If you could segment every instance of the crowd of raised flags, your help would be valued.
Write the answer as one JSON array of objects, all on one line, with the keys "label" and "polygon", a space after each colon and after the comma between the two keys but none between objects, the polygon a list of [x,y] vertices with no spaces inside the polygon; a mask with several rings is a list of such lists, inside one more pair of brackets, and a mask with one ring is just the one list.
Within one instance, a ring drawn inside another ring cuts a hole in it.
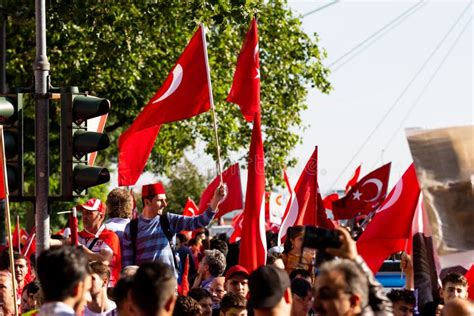
[{"label": "crowd of raised flags", "polygon": [[[277,245],[281,244],[287,237],[288,228],[300,225],[310,225],[333,230],[342,224],[341,220],[352,221],[352,236],[356,241],[358,252],[373,272],[377,273],[386,259],[395,253],[402,252],[412,255],[415,265],[415,286],[418,290],[418,299],[424,303],[429,302],[430,298],[427,292],[438,285],[436,279],[440,272],[436,260],[436,254],[428,238],[430,234],[414,164],[410,165],[387,195],[390,171],[390,162],[368,173],[360,179],[361,165],[356,170],[345,187],[345,195],[341,197],[334,193],[323,197],[318,182],[318,149],[316,146],[293,189],[285,171],[284,176],[289,196],[278,229]],[[205,211],[214,193],[221,183],[226,183],[229,196],[220,204],[216,219],[232,211],[243,209],[232,220],[233,232],[229,239],[230,243],[240,242],[239,265],[250,273],[266,264],[268,254],[266,233],[268,229],[268,217],[266,209],[264,150],[261,127],[260,82],[257,20],[253,19],[238,59],[233,82],[227,101],[237,104],[246,120],[253,123],[248,159],[248,173],[245,200],[242,195],[239,164],[233,164],[212,181],[203,192],[198,205],[189,198],[183,210],[183,216],[197,216]],[[192,38],[165,81],[132,124],[119,138],[118,182],[120,186],[133,186],[142,173],[159,132],[161,124],[187,119],[213,109],[213,103],[204,26],[200,26]],[[23,251],[23,255],[28,257],[35,251],[34,230],[28,234],[17,224],[10,244]],[[77,245],[77,217],[71,215],[70,226],[73,242]],[[417,288],[417,283],[428,282],[422,277],[430,274],[436,276],[430,282],[430,288]],[[6,199],[4,175],[0,179],[0,199]],[[465,276],[474,279],[474,267]],[[189,261],[186,261],[184,272],[187,279]],[[193,231],[182,231],[186,236],[193,237]],[[424,268],[420,269],[417,260],[424,263]],[[332,212],[333,217],[328,217],[328,211]],[[218,160],[219,172],[221,164]]]}]

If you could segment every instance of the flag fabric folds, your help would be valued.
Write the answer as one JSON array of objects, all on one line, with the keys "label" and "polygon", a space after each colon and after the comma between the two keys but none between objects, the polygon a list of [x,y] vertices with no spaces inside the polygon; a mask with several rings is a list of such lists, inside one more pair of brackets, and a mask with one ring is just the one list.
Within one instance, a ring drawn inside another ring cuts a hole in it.
[{"label": "flag fabric folds", "polygon": [[238,214],[232,219],[232,224],[231,224],[234,229],[233,233],[232,234],[229,239],[229,243],[234,243],[240,240],[241,236],[242,228],[243,212],[242,212]]},{"label": "flag fabric folds", "polygon": [[283,238],[286,234],[288,228],[295,225],[311,225],[326,228],[334,228],[335,224],[327,218],[326,212],[322,198],[319,191],[319,186],[317,180],[317,156],[318,152],[316,147],[312,155],[308,161],[294,189],[294,194],[290,198],[284,216],[283,214],[282,224],[280,228],[280,237]]},{"label": "flag fabric folds", "polygon": [[208,79],[208,68],[205,57],[206,53],[204,29],[199,27],[163,84],[158,90],[132,124],[119,138],[119,164],[118,171],[119,175],[118,184],[122,186],[135,184],[142,172],[159,131],[161,124],[187,119],[204,112],[210,110],[210,83]]},{"label": "flag fabric folds", "polygon": [[260,114],[256,113],[255,116],[248,159],[248,177],[245,202],[243,217],[239,259],[239,264],[243,266],[250,272],[255,270],[260,266],[265,264],[267,255],[265,227],[265,181],[264,158],[264,151],[261,130]]},{"label": "flag fabric folds", "polygon": [[[182,215],[185,216],[195,216],[200,214],[199,208],[197,206],[193,200],[189,197],[188,197],[185,205],[183,211]],[[181,233],[185,235],[188,239],[188,240],[191,239],[192,235],[192,231],[181,231]]]},{"label": "flag fabric folds", "polygon": [[408,243],[411,239],[411,231],[413,219],[418,200],[420,193],[420,189],[413,164],[411,164],[381,206],[376,212],[373,218],[359,238],[357,242],[358,253],[363,257],[374,274],[379,270],[385,259],[393,253],[406,250]]},{"label": "flag fabric folds", "polygon": [[[241,182],[240,172],[240,168],[238,163],[232,165],[228,168],[222,172],[222,177],[223,181],[227,186],[228,190],[228,194],[226,198],[219,206],[219,210],[215,217],[218,218],[225,214],[235,210],[243,209],[243,200]],[[200,213],[204,212],[208,206],[215,191],[220,183],[220,176],[214,177],[214,179],[203,192],[201,195],[199,203],[199,209]]]},{"label": "flag fabric folds", "polygon": [[346,193],[357,183],[360,173],[361,169],[361,165],[359,165],[354,172],[354,173],[351,178],[347,183],[345,189],[345,193]]},{"label": "flag fabric folds", "polygon": [[254,113],[260,113],[260,76],[259,63],[258,40],[258,31],[255,17],[252,21],[244,43],[237,61],[236,70],[234,76],[233,83],[226,101],[238,104],[243,115],[248,122],[251,122],[254,118]]},{"label": "flag fabric folds", "polygon": [[353,186],[345,196],[338,200],[333,202],[333,212],[335,220],[344,219],[350,219],[359,214],[368,214],[377,209],[385,198],[387,190],[390,172],[391,163],[388,163],[368,174]]}]

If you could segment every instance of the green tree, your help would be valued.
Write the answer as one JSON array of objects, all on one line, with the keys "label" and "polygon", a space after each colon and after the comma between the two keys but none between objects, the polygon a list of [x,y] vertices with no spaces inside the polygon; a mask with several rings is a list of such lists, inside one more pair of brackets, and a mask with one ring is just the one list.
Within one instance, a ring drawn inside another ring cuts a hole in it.
[{"label": "green tree", "polygon": [[[296,158],[288,155],[300,140],[299,132],[302,128],[301,112],[308,107],[305,102],[308,87],[315,87],[325,94],[332,88],[327,80],[328,70],[320,63],[326,54],[318,45],[317,34],[312,38],[303,32],[300,21],[282,0],[214,0],[186,1],[176,0],[134,3],[106,1],[69,1],[47,0],[47,33],[48,55],[51,66],[51,81],[54,86],[78,86],[94,95],[111,99],[112,107],[107,128],[113,144],[106,153],[97,157],[104,163],[117,163],[117,139],[130,124],[165,79],[200,22],[207,27],[208,50],[215,105],[219,123],[219,136],[222,156],[226,165],[235,162],[228,157],[248,149],[252,125],[244,121],[237,106],[227,103],[225,99],[231,85],[237,57],[252,16],[257,13],[259,23],[261,78],[261,100],[267,181],[269,187],[282,183],[281,174],[282,168],[296,165]],[[205,113],[192,119],[162,126],[158,139],[146,168],[161,176],[170,176],[174,171],[170,166],[176,165],[182,158],[185,150],[193,150],[198,142],[206,143],[205,152],[216,158],[216,153],[211,114]],[[32,67],[35,54],[34,2],[3,1],[0,9],[8,16],[7,37],[7,79],[10,87],[31,85]],[[59,118],[59,106],[51,104],[52,127]],[[26,119],[33,135],[33,111]],[[25,170],[33,174],[35,169],[31,166]],[[52,142],[58,140],[52,135]]]},{"label": "green tree", "polygon": [[197,203],[199,203],[200,195],[205,188],[209,181],[205,176],[201,175],[195,166],[185,158],[184,158],[181,163],[174,168],[174,172],[169,177],[169,181],[166,187],[166,191],[168,203],[167,209],[177,213],[182,213],[183,209],[188,197]]}]

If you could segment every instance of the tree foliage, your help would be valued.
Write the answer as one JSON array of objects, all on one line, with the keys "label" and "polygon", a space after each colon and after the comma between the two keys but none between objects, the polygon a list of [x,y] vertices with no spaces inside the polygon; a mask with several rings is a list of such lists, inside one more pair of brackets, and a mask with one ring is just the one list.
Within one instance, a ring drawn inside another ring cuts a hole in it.
[{"label": "tree foliage", "polygon": [[[308,86],[317,87],[322,93],[328,93],[331,87],[327,79],[328,70],[320,63],[326,53],[318,46],[316,34],[312,39],[303,32],[301,22],[287,6],[285,1],[244,0],[158,1],[153,2],[75,1],[49,0],[47,4],[47,40],[51,82],[55,86],[78,86],[94,95],[111,99],[112,108],[107,127],[112,143],[106,154],[98,157],[104,163],[117,163],[117,138],[131,123],[162,83],[199,24],[203,23],[208,28],[207,39],[214,99],[218,118],[221,153],[226,165],[235,162],[229,160],[237,153],[246,152],[250,142],[251,124],[245,122],[236,105],[227,103],[225,99],[231,85],[237,57],[252,16],[256,14],[258,18],[260,43],[262,119],[266,160],[267,185],[271,186],[282,183],[281,172],[284,167],[295,166],[297,157],[291,157],[290,153],[300,140],[299,132],[302,127],[301,112],[308,107],[305,102]],[[161,176],[170,176],[186,150],[193,150],[198,142],[206,143],[205,152],[216,158],[216,152],[211,113],[205,113],[192,119],[163,126],[146,168]],[[32,69],[35,53],[34,1],[2,6],[2,11],[8,15],[7,38],[7,79],[10,87],[32,84]],[[53,119],[59,117],[59,106],[52,104],[50,113]],[[32,113],[28,119],[32,124]]]}]

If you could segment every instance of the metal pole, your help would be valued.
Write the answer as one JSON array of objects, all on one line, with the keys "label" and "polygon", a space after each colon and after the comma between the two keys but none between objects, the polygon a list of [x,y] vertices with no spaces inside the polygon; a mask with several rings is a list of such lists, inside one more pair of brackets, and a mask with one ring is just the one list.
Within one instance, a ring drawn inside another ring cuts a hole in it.
[{"label": "metal pole", "polygon": [[36,257],[43,251],[49,248],[49,214],[48,210],[49,182],[49,113],[48,84],[49,72],[50,66],[47,58],[46,49],[46,19],[45,0],[35,0],[36,32],[36,55],[34,65],[35,87],[35,150],[36,154],[35,160],[36,164],[35,173],[35,185],[36,197],[35,206],[36,239]]},{"label": "metal pole", "polygon": [[6,76],[6,29],[7,19],[4,13],[0,12],[1,25],[0,38],[0,93],[3,93],[1,94],[7,93]]}]

